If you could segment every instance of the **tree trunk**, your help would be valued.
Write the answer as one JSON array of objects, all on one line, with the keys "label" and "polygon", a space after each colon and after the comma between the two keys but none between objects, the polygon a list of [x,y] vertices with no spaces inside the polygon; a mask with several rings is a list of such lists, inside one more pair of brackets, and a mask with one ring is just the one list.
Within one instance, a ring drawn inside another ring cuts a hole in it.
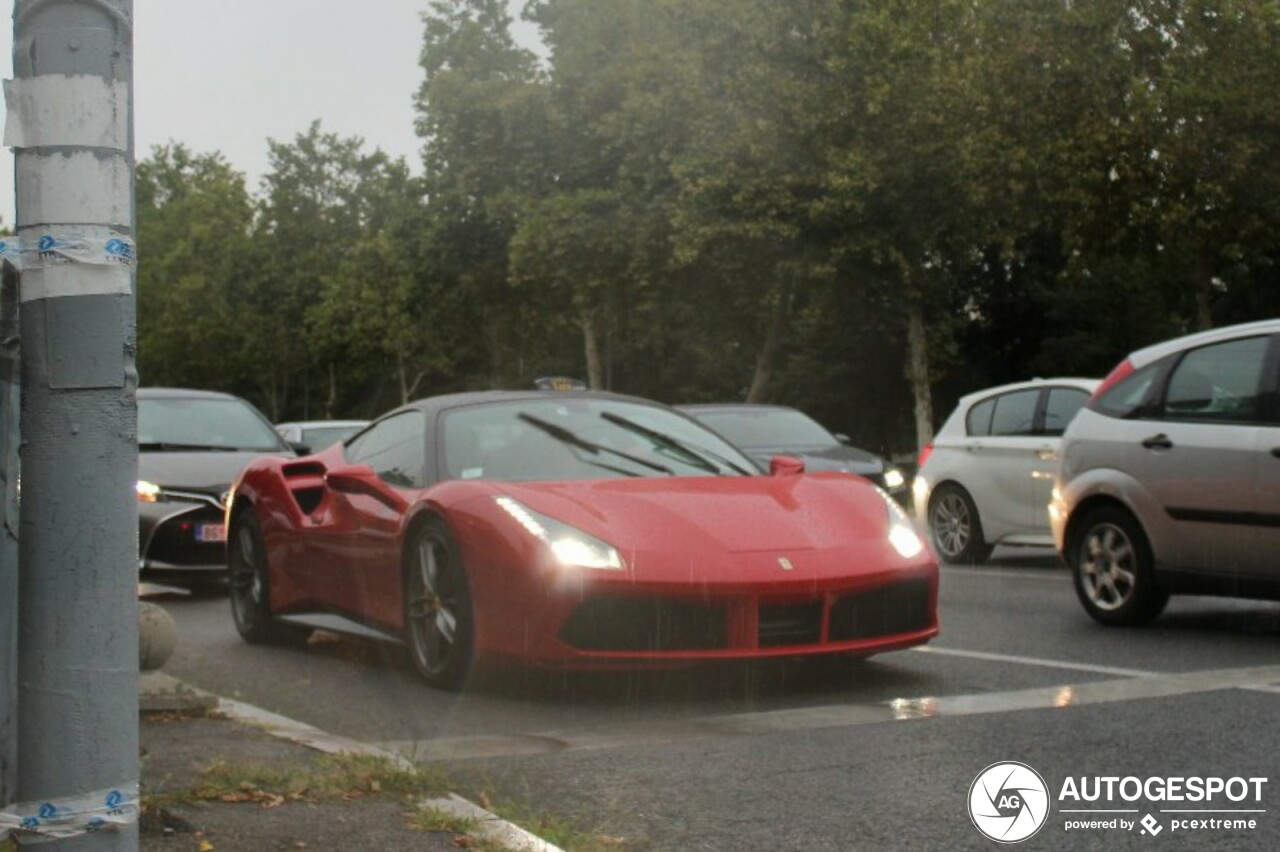
[{"label": "tree trunk", "polygon": [[1212,274],[1209,264],[1203,263],[1196,264],[1196,277],[1193,283],[1195,301],[1197,330],[1208,330],[1213,328],[1210,299],[1211,301]]},{"label": "tree trunk", "polygon": [[928,345],[922,305],[917,301],[912,301],[909,306],[908,323],[909,364],[908,369],[914,400],[914,409],[918,452],[933,439],[933,418],[929,368]]},{"label": "tree trunk", "polygon": [[790,290],[784,286],[779,291],[773,303],[764,339],[757,354],[755,370],[750,388],[745,401],[749,403],[762,403],[767,400],[777,352],[781,345],[785,335],[789,310]]},{"label": "tree trunk", "polygon": [[336,365],[331,362],[328,369],[328,391],[325,406],[325,413],[326,419],[334,419],[336,406],[337,392]]},{"label": "tree trunk", "polygon": [[579,322],[583,333],[584,350],[587,370],[587,379],[589,387],[594,390],[600,390],[604,388],[603,361],[601,355],[597,322],[599,311],[598,307],[580,310]]}]

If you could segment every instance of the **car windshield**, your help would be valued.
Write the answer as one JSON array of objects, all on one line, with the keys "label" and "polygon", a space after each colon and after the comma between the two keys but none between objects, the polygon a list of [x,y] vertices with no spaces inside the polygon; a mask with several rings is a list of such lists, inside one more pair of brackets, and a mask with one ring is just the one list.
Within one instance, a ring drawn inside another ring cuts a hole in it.
[{"label": "car windshield", "polygon": [[514,480],[574,480],[624,477],[754,475],[758,469],[734,447],[696,423],[660,407],[608,400],[573,398],[526,400],[473,406],[449,411],[443,419],[443,467],[447,478]]},{"label": "car windshield", "polygon": [[698,411],[696,417],[740,447],[790,447],[819,448],[835,446],[839,443],[832,434],[801,412],[789,409],[762,408],[725,410]]},{"label": "car windshield", "polygon": [[346,440],[364,427],[358,424],[353,425],[339,426],[307,427],[303,429],[301,442],[313,450],[321,450],[327,448],[336,442]]},{"label": "car windshield", "polygon": [[270,452],[283,449],[282,440],[269,424],[251,407],[240,399],[226,398],[168,397],[164,398],[143,398],[138,400],[138,435],[140,448],[144,450],[238,450]]}]

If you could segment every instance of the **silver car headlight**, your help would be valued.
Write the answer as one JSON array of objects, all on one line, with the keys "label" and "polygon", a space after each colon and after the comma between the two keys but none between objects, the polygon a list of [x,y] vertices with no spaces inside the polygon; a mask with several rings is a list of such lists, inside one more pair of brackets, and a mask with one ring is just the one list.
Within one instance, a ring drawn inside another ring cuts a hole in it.
[{"label": "silver car headlight", "polygon": [[624,564],[616,548],[582,530],[530,509],[513,498],[503,496],[495,498],[498,505],[502,508],[528,532],[546,544],[559,561],[566,566],[602,570],[623,570]]},{"label": "silver car headlight", "polygon": [[896,490],[902,488],[905,484],[905,478],[901,470],[895,467],[887,467],[883,474],[883,481],[886,488],[890,490]]}]

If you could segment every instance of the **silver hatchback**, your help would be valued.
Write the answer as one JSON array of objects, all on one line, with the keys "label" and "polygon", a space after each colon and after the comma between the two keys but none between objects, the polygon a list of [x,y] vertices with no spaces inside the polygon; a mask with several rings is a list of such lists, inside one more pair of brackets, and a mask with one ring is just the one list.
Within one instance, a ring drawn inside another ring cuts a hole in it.
[{"label": "silver hatchback", "polygon": [[1280,323],[1279,319],[1230,327],[1187,336],[1134,352],[1114,369],[1067,430],[1049,511],[1055,545],[1072,569],[1077,593],[1088,614],[1109,626],[1140,624],[1158,616],[1172,593],[1280,598],[1280,425]]}]

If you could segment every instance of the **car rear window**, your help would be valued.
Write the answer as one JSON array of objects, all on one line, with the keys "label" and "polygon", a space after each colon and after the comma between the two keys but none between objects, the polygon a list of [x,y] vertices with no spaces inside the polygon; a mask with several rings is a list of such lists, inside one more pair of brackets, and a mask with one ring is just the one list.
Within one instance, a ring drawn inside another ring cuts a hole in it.
[{"label": "car rear window", "polygon": [[1161,362],[1156,362],[1136,371],[1115,384],[1094,400],[1090,407],[1100,413],[1115,417],[1127,417],[1135,413],[1147,399],[1153,383],[1162,367]]}]

